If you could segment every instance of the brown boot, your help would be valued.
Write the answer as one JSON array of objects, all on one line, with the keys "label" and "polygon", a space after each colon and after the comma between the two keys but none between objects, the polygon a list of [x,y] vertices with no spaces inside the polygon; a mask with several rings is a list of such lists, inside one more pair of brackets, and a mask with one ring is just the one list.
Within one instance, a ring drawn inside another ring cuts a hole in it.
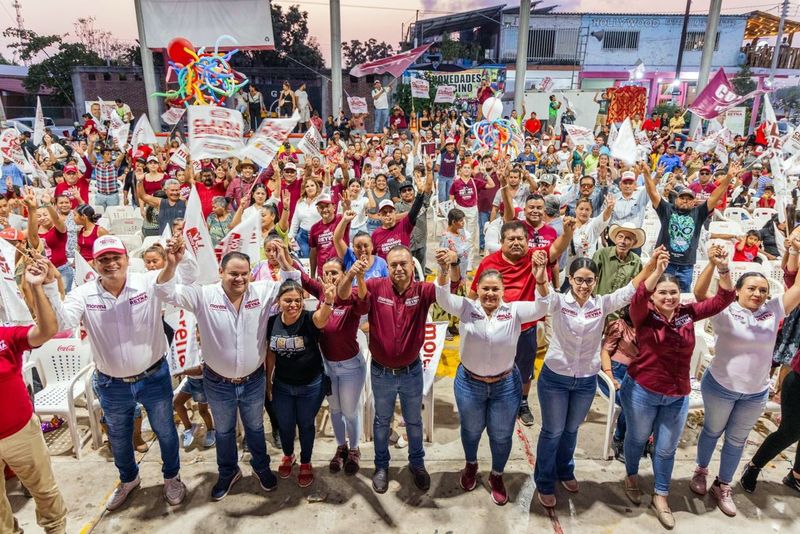
[{"label": "brown boot", "polygon": [[133,441],[134,447],[137,452],[143,453],[148,451],[149,447],[147,443],[143,440],[142,435],[142,429],[143,417],[138,417],[134,419]]}]

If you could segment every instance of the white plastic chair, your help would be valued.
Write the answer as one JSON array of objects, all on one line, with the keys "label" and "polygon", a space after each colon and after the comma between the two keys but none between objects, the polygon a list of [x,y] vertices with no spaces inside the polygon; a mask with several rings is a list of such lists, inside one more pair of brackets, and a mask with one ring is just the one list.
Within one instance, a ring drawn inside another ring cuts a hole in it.
[{"label": "white plastic chair", "polygon": [[607,400],[606,422],[603,442],[601,452],[601,458],[608,459],[614,456],[611,450],[612,437],[616,421],[618,415],[615,402],[617,393],[610,377],[603,372],[599,372],[598,376],[607,386],[609,393],[607,396],[598,385],[597,392],[600,396]]},{"label": "white plastic chair", "polygon": [[136,257],[129,257],[129,263],[128,272],[143,273],[147,272],[146,267],[142,258]]},{"label": "white plastic chair", "polygon": [[140,249],[142,245],[142,240],[138,235],[134,234],[123,234],[119,235],[115,235],[124,243],[126,249],[129,253],[132,251],[136,251]]},{"label": "white plastic chair", "polygon": [[23,374],[29,369],[36,368],[45,388],[34,395],[34,412],[39,415],[52,415],[64,418],[67,422],[76,458],[81,459],[83,446],[92,436],[92,425],[90,421],[90,431],[81,436],[77,426],[75,399],[83,396],[89,405],[84,378],[92,368],[91,359],[91,351],[90,346],[72,338],[50,340],[41,347],[31,352],[31,360],[23,367]]},{"label": "white plastic chair", "polygon": [[143,220],[141,217],[131,216],[129,217],[119,217],[111,219],[110,224],[110,232],[116,235],[134,235],[141,231]]},{"label": "white plastic chair", "polygon": [[130,218],[135,217],[138,213],[133,206],[117,205],[119,206],[109,206],[106,211],[106,216],[112,220],[117,219]]},{"label": "white plastic chair", "polygon": [[737,221],[742,221],[747,220],[751,218],[750,213],[746,209],[738,207],[729,207],[724,210],[723,214],[725,218],[730,220]]},{"label": "white plastic chair", "polygon": [[777,214],[777,211],[773,208],[758,207],[753,212],[753,217],[757,219],[762,218],[768,219],[772,217]]}]

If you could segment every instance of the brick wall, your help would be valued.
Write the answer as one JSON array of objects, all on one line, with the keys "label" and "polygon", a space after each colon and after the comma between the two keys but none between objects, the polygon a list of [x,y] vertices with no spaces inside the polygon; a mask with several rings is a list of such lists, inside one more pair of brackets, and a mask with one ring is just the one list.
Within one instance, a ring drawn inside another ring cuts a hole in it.
[{"label": "brick wall", "polygon": [[141,68],[135,67],[78,67],[73,70],[72,79],[75,96],[76,111],[79,117],[85,112],[85,100],[95,100],[99,97],[106,101],[112,102],[119,98],[129,105],[136,118],[147,111],[146,93]]}]

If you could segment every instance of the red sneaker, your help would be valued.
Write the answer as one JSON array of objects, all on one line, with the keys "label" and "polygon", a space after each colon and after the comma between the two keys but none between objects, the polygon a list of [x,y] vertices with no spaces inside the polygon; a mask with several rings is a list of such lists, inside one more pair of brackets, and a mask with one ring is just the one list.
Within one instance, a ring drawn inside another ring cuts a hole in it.
[{"label": "red sneaker", "polygon": [[476,478],[478,469],[478,462],[473,463],[467,462],[464,468],[461,472],[459,483],[462,488],[466,491],[470,491],[474,490],[477,484]]},{"label": "red sneaker", "polygon": [[296,461],[295,454],[291,456],[283,456],[281,463],[278,469],[278,473],[281,478],[286,479],[290,477],[292,473],[293,466]]},{"label": "red sneaker", "polygon": [[508,501],[508,497],[504,483],[502,474],[498,474],[490,473],[489,482],[491,490],[491,496],[494,503],[501,506],[506,504]]},{"label": "red sneaker", "polygon": [[309,464],[301,464],[300,467],[298,479],[298,485],[303,488],[310,486],[314,481],[314,476],[312,466],[309,462]]}]

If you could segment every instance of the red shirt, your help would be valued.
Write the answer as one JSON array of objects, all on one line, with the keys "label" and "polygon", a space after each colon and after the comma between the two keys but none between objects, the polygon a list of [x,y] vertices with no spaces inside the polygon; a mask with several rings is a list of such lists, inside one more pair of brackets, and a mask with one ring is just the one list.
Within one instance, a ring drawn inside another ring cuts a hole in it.
[{"label": "red shirt", "polygon": [[39,234],[39,238],[44,242],[45,254],[48,259],[53,263],[55,267],[60,267],[67,263],[66,248],[68,237],[67,232],[61,232],[54,226],[46,232]]},{"label": "red shirt", "polygon": [[33,407],[21,372],[23,364],[23,352],[33,348],[29,345],[27,335],[32,326],[0,326],[0,407],[0,439],[4,439],[20,431],[29,421],[33,414]]},{"label": "red shirt", "polygon": [[652,118],[647,118],[642,124],[641,129],[648,132],[652,132],[660,128],[660,120],[658,119],[653,120]]},{"label": "red shirt", "polygon": [[695,180],[688,186],[690,190],[694,192],[697,200],[699,201],[706,202],[716,188],[717,187],[714,180],[709,180],[704,186],[699,180]]},{"label": "red shirt", "polygon": [[408,217],[404,217],[390,229],[378,228],[372,232],[372,238],[375,254],[385,260],[388,253],[394,246],[399,245],[409,246],[411,233],[414,227]]},{"label": "red shirt", "polygon": [[[56,185],[54,197],[64,196],[70,199],[72,209],[76,209],[79,204],[78,198],[74,198],[71,188],[74,187],[65,181]],[[89,180],[84,177],[80,177],[74,185],[79,189],[80,196],[84,203],[89,203]]]},{"label": "red shirt", "polygon": [[[490,188],[485,186],[478,191],[478,208],[479,212],[491,213],[492,209],[492,205],[497,192],[500,186],[496,173],[492,172],[491,177],[494,183],[494,187]],[[483,175],[479,173],[478,178],[484,181],[486,181]]]},{"label": "red shirt", "polygon": [[[532,255],[535,250],[549,250],[549,246],[538,249],[530,249],[529,253],[515,263],[510,262],[504,258],[501,249],[486,256],[480,263],[474,275],[471,290],[477,292],[477,283],[483,271],[492,269],[501,272],[504,289],[503,301],[507,302],[526,301],[534,301],[536,281],[532,273]],[[522,324],[522,331],[536,325],[537,321]]]},{"label": "red shirt", "polygon": [[538,118],[536,119],[529,119],[525,121],[525,130],[532,135],[538,133],[541,129],[541,122]]},{"label": "red shirt", "polygon": [[[317,249],[316,265],[317,267],[317,276],[322,276],[323,272],[323,266],[330,258],[337,257],[337,253],[333,241],[333,234],[338,224],[341,219],[341,215],[336,215],[329,224],[321,220],[313,224],[309,232],[309,247]],[[345,231],[345,236],[349,235],[349,224]]]},{"label": "red shirt", "polygon": [[466,183],[460,178],[455,178],[448,193],[453,196],[455,204],[459,207],[468,208],[478,207],[478,201],[479,191],[485,188],[487,182],[481,178],[470,178]]},{"label": "red shirt", "polygon": [[[295,210],[296,205],[301,197],[303,191],[302,184],[303,180],[299,177],[289,184],[282,180],[282,187],[290,192],[290,207],[289,220],[291,220]],[[282,209],[282,201],[280,204]]]},{"label": "red shirt", "polygon": [[428,310],[431,304],[435,302],[435,286],[430,283],[413,281],[402,294],[398,294],[389,278],[373,278],[366,281],[368,292],[366,299],[369,305],[368,319],[370,326],[369,346],[372,359],[384,367],[397,368],[409,365],[419,358],[419,353],[424,341]]},{"label": "red shirt", "polygon": [[91,262],[93,259],[93,249],[94,243],[98,237],[100,227],[96,224],[88,236],[83,235],[83,230],[81,227],[77,232],[77,238],[80,254],[87,262]]},{"label": "red shirt", "polygon": [[765,197],[761,197],[758,202],[757,206],[761,208],[774,208],[776,203],[775,198],[773,197],[768,199]]},{"label": "red shirt", "polygon": [[528,233],[528,245],[530,249],[543,248],[549,248],[558,237],[557,231],[549,225],[545,224],[541,226],[537,231],[527,220],[522,220]]},{"label": "red shirt", "polygon": [[736,297],[735,291],[727,291],[720,288],[715,296],[702,302],[678,305],[670,322],[648,301],[653,292],[647,291],[646,285],[642,282],[638,287],[630,305],[630,316],[634,325],[639,348],[639,357],[629,365],[628,373],[639,385],[655,393],[670,396],[687,396],[691,392],[690,379],[690,364],[695,345],[694,323],[717,314],[729,305]]},{"label": "red shirt", "polygon": [[224,182],[214,183],[209,187],[202,182],[195,182],[195,188],[200,199],[204,219],[206,219],[213,209],[213,198],[218,197],[225,197],[226,189]]},{"label": "red shirt", "polygon": [[733,256],[732,261],[737,262],[741,261],[744,262],[754,262],[759,253],[759,249],[758,245],[748,246],[744,245],[741,251],[740,249],[736,248]]},{"label": "red shirt", "polygon": [[[357,340],[357,333],[361,316],[366,314],[369,310],[368,301],[357,298],[357,289],[354,287],[352,296],[347,300],[335,299],[333,309],[326,325],[323,329],[319,342],[322,353],[325,359],[331,361],[343,361],[351,359],[360,351]],[[322,302],[324,292],[322,284],[318,281],[311,278],[301,271],[301,281],[304,288]]]},{"label": "red shirt", "polygon": [[479,104],[483,104],[487,99],[493,96],[493,92],[491,88],[487,86],[485,87],[480,87],[477,92],[477,97]]}]

